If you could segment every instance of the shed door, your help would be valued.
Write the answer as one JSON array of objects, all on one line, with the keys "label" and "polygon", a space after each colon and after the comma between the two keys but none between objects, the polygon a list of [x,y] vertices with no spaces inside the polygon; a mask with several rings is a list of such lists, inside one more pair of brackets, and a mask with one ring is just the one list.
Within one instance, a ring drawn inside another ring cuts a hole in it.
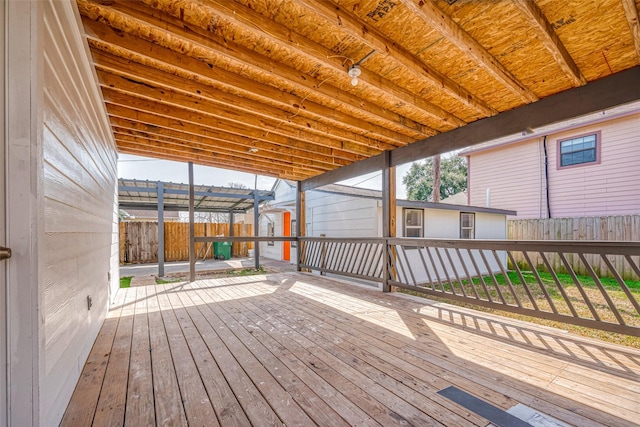
[{"label": "shed door", "polygon": [[[290,212],[284,212],[283,217],[283,236],[288,237],[286,236],[291,236],[291,216]],[[291,245],[289,241],[285,241],[283,244],[283,260],[290,261],[290,251]]]}]

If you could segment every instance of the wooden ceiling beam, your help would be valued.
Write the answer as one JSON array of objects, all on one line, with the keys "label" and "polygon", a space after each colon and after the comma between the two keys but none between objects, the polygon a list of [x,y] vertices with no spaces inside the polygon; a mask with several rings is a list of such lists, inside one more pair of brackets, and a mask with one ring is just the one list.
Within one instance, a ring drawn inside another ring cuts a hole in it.
[{"label": "wooden ceiling beam", "polygon": [[226,163],[230,165],[247,167],[255,169],[272,171],[272,173],[279,170],[307,170],[312,174],[319,174],[331,169],[315,167],[309,163],[302,163],[298,164],[277,160],[266,161],[257,157],[250,153],[245,153],[241,155],[230,154],[217,149],[217,147],[207,146],[203,144],[194,145],[190,142],[184,142],[167,138],[150,138],[140,135],[132,135],[125,133],[119,133],[117,132],[113,134],[118,143],[128,143],[140,145],[142,147],[147,147],[160,148],[168,150],[175,150],[176,152],[193,153],[205,156],[210,156],[213,161],[220,163]]},{"label": "wooden ceiling beam", "polygon": [[638,10],[636,4],[635,0],[621,0],[621,1],[633,40],[637,59],[640,64],[640,18]]},{"label": "wooden ceiling beam", "polygon": [[[272,133],[266,136],[264,132],[257,131],[233,123],[221,124],[213,121],[205,122],[200,119],[200,115],[176,108],[169,114],[158,110],[153,102],[141,100],[136,106],[107,102],[107,114],[141,122],[151,122],[162,120],[170,128],[181,130],[187,128],[208,129],[214,132],[223,132],[237,138],[245,137],[257,143],[260,141],[310,153],[317,153],[344,158],[343,153],[348,155],[347,161],[362,156],[367,157],[378,154],[380,150],[345,143],[341,145],[337,143],[335,147],[315,145]],[[361,152],[353,153],[358,150]]]},{"label": "wooden ceiling beam", "polygon": [[[245,60],[251,60],[250,64],[243,62],[241,72],[233,72],[214,65],[211,58],[224,57],[233,53],[221,48],[224,52],[199,49],[182,51],[178,45],[162,46],[155,43],[156,39],[150,41],[127,33],[119,27],[115,28],[92,19],[100,19],[96,11],[91,9],[91,15],[81,17],[88,34],[89,42],[93,50],[98,49],[129,60],[142,61],[146,64],[152,65],[145,58],[178,66],[187,71],[228,83],[242,90],[253,91],[264,96],[273,95],[273,90],[280,93],[272,98],[287,103],[296,108],[302,108],[338,121],[341,116],[333,114],[326,114],[326,110],[333,110],[358,120],[384,127],[406,135],[408,130],[428,136],[436,134],[434,130],[415,121],[384,108],[308,76],[303,77],[298,73],[280,73],[266,56],[263,61],[252,60],[245,55]],[[263,78],[264,72],[260,66],[274,72],[267,78]],[[322,107],[321,111],[313,111],[314,105]]]},{"label": "wooden ceiling beam", "polygon": [[274,159],[285,164],[294,164],[307,165],[312,168],[325,171],[335,169],[339,164],[331,164],[289,155],[280,154],[274,155],[275,153],[269,151],[257,149],[255,153],[251,152],[245,147],[240,147],[234,144],[226,144],[221,146],[219,141],[207,138],[199,137],[184,133],[180,134],[176,132],[170,134],[153,131],[149,131],[134,129],[130,127],[122,127],[113,125],[113,131],[114,135],[125,135],[131,137],[136,137],[170,143],[186,144],[192,147],[207,150],[214,150],[219,153],[236,156],[247,156],[250,158],[255,158],[257,162],[273,163]]},{"label": "wooden ceiling beam", "polygon": [[124,91],[114,88],[103,86],[103,97],[106,102],[155,113],[166,116],[183,117],[196,122],[206,122],[210,126],[238,135],[249,135],[256,138],[262,138],[268,135],[277,135],[281,137],[296,140],[303,144],[304,148],[313,152],[315,146],[326,146],[351,151],[356,154],[375,153],[394,148],[393,146],[376,141],[372,141],[372,145],[368,145],[345,140],[341,141],[323,137],[297,129],[291,129],[287,126],[279,126],[268,120],[261,120],[262,126],[258,123],[249,123],[250,118],[242,114],[233,115],[226,111],[221,111],[215,107],[205,102],[199,102],[176,94],[168,93],[160,100],[135,92]]},{"label": "wooden ceiling beam", "polygon": [[379,141],[388,145],[386,149],[403,145],[409,142],[399,143],[400,135],[390,133],[383,131],[389,135],[372,134],[364,135],[309,120],[294,114],[288,115],[280,109],[267,105],[257,103],[235,95],[219,91],[209,86],[154,70],[147,67],[124,64],[118,69],[104,66],[100,63],[96,63],[97,75],[103,85],[129,92],[133,92],[170,103],[172,98],[178,98],[183,106],[192,103],[210,106],[220,115],[228,119],[246,119],[246,125],[255,125],[264,130],[267,123],[273,123],[273,130],[289,128],[306,131],[320,137],[330,138],[339,141],[350,141],[369,146],[376,146]]},{"label": "wooden ceiling beam", "polygon": [[408,9],[419,17],[432,28],[436,31],[440,32],[447,40],[472,58],[498,81],[520,97],[524,102],[529,103],[537,101],[539,97],[515,78],[507,69],[478,42],[474,39],[459,25],[452,19],[438,8],[434,2],[421,0],[400,0]]},{"label": "wooden ceiling beam", "polygon": [[[304,105],[296,104],[297,108],[288,103],[283,103],[271,97],[264,96],[228,85],[227,83],[212,79],[208,76],[198,75],[150,58],[146,61],[141,55],[133,54],[135,58],[128,60],[97,49],[92,50],[95,66],[110,73],[134,79],[151,81],[162,86],[180,90],[189,95],[198,95],[204,93],[215,93],[217,102],[224,101],[235,107],[239,107],[254,114],[265,115],[268,111],[272,117],[287,121],[296,119],[307,128],[309,121],[316,122],[325,129],[336,128],[343,131],[352,132],[371,138],[384,140],[395,145],[402,145],[414,141],[418,135],[426,135],[420,132],[404,129],[405,133],[399,133],[393,130],[365,122],[316,104],[311,107],[327,115],[323,116],[318,112],[312,113],[308,112],[311,102]],[[282,92],[268,86],[267,92],[274,97],[281,96]],[[339,121],[331,117],[339,116]]]},{"label": "wooden ceiling beam", "polygon": [[[232,4],[225,0],[208,0],[206,4],[188,3],[188,11],[183,7],[185,0],[168,0],[159,2],[155,0],[142,0],[153,10],[160,11],[179,19],[183,24],[187,23],[200,29],[198,37],[190,31],[174,30],[175,35],[203,44],[202,35],[206,34],[209,39],[215,34],[229,40],[234,36],[226,31],[227,27],[242,29],[245,36],[241,40],[247,39],[246,34],[256,35],[245,42],[245,47],[261,44],[265,50],[283,49],[289,52],[292,57],[306,58],[313,65],[314,72],[322,72],[316,66],[326,67],[327,78],[334,79],[332,83],[339,82],[342,90],[356,91],[361,97],[366,98],[372,92],[378,96],[382,93],[388,98],[377,102],[386,102],[388,108],[401,112],[401,106],[412,107],[408,114],[420,112],[425,117],[421,121],[439,131],[444,131],[465,125],[464,121],[449,112],[384,78],[361,67],[358,88],[351,88],[350,83],[351,78],[347,73],[347,69],[332,51],[296,33],[292,30],[239,3]],[[364,91],[359,88],[370,89]],[[189,29],[196,31],[193,27]]]},{"label": "wooden ceiling beam", "polygon": [[559,66],[571,82],[574,87],[585,85],[587,81],[560,39],[555,30],[546,17],[534,1],[530,0],[514,0],[514,3],[518,8],[534,30],[545,47],[552,55]]},{"label": "wooden ceiling beam", "polygon": [[[196,83],[177,80],[173,79],[174,87],[170,86],[171,82],[163,81],[161,76],[151,70],[146,74],[128,76],[116,70],[105,70],[97,63],[97,75],[102,85],[122,92],[150,98],[165,104],[177,105],[197,111],[208,113],[222,119],[241,122],[248,126],[272,132],[287,131],[304,133],[310,141],[313,135],[321,141],[325,138],[330,138],[340,142],[347,141],[384,150],[394,148],[404,144],[399,144],[390,138],[384,141],[327,126],[306,120],[302,117],[287,117],[282,111],[270,106],[252,104],[243,98],[224,93],[211,93],[216,91],[206,86]],[[180,88],[183,84],[185,89]]]},{"label": "wooden ceiling beam", "polygon": [[[112,107],[110,119],[112,126],[135,131],[145,132],[149,134],[176,138],[185,140],[206,141],[213,143],[222,143],[231,149],[241,152],[251,149],[258,149],[267,157],[282,156],[315,161],[326,164],[339,166],[346,165],[367,157],[354,155],[346,152],[324,147],[320,150],[312,152],[270,142],[266,142],[212,129],[207,127],[186,122],[180,122],[163,117],[141,112],[136,112],[119,107]],[[117,111],[118,115],[114,115]]]},{"label": "wooden ceiling beam", "polygon": [[399,65],[409,70],[417,76],[428,82],[434,87],[463,104],[471,107],[485,116],[491,116],[499,113],[483,101],[477,98],[464,88],[431,66],[420,61],[417,57],[382,33],[377,29],[369,25],[355,15],[337,6],[324,1],[304,0],[295,0],[298,4],[321,17],[345,33],[370,47],[380,54],[392,59]]},{"label": "wooden ceiling beam", "polygon": [[125,154],[129,154],[166,160],[170,160],[183,163],[192,161],[195,164],[229,170],[274,177],[283,179],[300,180],[311,178],[314,175],[290,171],[258,170],[243,164],[235,165],[231,165],[214,161],[210,157],[194,153],[193,154],[177,153],[173,150],[167,150],[163,151],[159,146],[157,150],[150,153],[148,149],[137,145],[126,142],[122,142],[118,144],[118,152]]}]

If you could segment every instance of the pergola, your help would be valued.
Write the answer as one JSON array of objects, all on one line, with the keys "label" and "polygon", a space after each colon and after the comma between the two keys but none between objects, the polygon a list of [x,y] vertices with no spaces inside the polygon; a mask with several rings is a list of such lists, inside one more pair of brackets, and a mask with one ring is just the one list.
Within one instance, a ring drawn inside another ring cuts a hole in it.
[{"label": "pergola", "polygon": [[[120,209],[157,210],[158,216],[158,276],[164,276],[164,211],[213,212],[227,213],[229,217],[229,236],[233,237],[234,214],[253,210],[254,216],[254,234],[258,236],[259,205],[267,200],[274,200],[274,195],[271,191],[209,186],[156,181],[144,181],[120,178],[118,185],[118,201]],[[194,232],[194,216],[190,214],[190,234],[193,242]],[[190,258],[191,268],[194,268],[195,259],[193,245],[190,249]],[[259,245],[256,244],[256,269],[259,265]]]}]

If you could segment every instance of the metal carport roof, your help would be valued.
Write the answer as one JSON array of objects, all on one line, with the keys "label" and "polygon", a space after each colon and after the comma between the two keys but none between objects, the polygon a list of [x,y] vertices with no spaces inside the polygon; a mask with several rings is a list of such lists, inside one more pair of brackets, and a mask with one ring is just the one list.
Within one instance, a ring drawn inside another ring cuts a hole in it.
[{"label": "metal carport roof", "polygon": [[[158,209],[158,197],[159,191],[163,190],[164,206],[164,211],[189,211],[189,185],[180,183],[126,179],[120,178],[118,184],[119,208],[125,210],[129,209],[152,210]],[[273,191],[198,185],[194,185],[195,210],[203,212],[225,212],[244,213],[248,210],[253,208],[256,197],[259,204],[268,200],[274,200],[275,197]]]}]

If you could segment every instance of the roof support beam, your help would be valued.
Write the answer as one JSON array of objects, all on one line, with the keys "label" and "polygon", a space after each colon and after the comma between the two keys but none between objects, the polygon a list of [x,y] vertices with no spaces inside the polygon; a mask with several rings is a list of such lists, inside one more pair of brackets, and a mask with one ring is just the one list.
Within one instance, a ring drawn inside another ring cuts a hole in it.
[{"label": "roof support beam", "polygon": [[435,3],[431,1],[415,0],[401,0],[402,3],[410,10],[425,21],[429,26],[438,31],[451,43],[474,59],[477,63],[490,73],[496,79],[527,103],[537,101],[539,98],[529,89],[523,85],[493,56],[478,42],[474,39],[459,25],[452,19],[438,8]]},{"label": "roof support beam", "polygon": [[438,135],[392,151],[392,165],[396,166],[408,162],[459,149],[506,136],[518,134],[528,128],[534,129],[541,126],[559,122],[580,116],[638,100],[640,99],[640,65],[631,69],[614,74],[580,87],[571,89],[530,104],[477,121],[462,128]]},{"label": "roof support beam", "polygon": [[158,227],[157,231],[158,235],[158,277],[164,277],[164,249],[165,251],[164,239],[164,186],[163,182],[157,182],[157,199]]},{"label": "roof support beam", "polygon": [[[461,128],[437,135],[391,151],[390,166],[395,166],[489,141],[506,136],[518,134],[528,128],[535,128],[603,110],[634,101],[640,100],[640,65],[632,68],[589,83],[587,85],[571,89],[530,104],[472,123]],[[383,154],[304,180],[301,187],[306,191],[325,185],[382,169]]]},{"label": "roof support beam", "polygon": [[193,162],[189,162],[188,165],[189,189],[188,193],[189,195],[189,261],[190,269],[189,282],[195,282],[195,265],[196,261],[195,248],[195,227],[194,223],[195,219],[195,213],[194,204],[195,200],[194,187],[194,177]]},{"label": "roof support beam", "polygon": [[640,19],[638,11],[636,4],[634,0],[621,0],[629,26],[634,43],[637,59],[640,64]]},{"label": "roof support beam", "polygon": [[571,81],[574,87],[585,85],[587,81],[559,38],[553,27],[549,22],[544,14],[533,0],[515,0],[514,4],[519,8],[523,15],[529,22],[538,35],[543,44],[553,56],[556,62]]}]

